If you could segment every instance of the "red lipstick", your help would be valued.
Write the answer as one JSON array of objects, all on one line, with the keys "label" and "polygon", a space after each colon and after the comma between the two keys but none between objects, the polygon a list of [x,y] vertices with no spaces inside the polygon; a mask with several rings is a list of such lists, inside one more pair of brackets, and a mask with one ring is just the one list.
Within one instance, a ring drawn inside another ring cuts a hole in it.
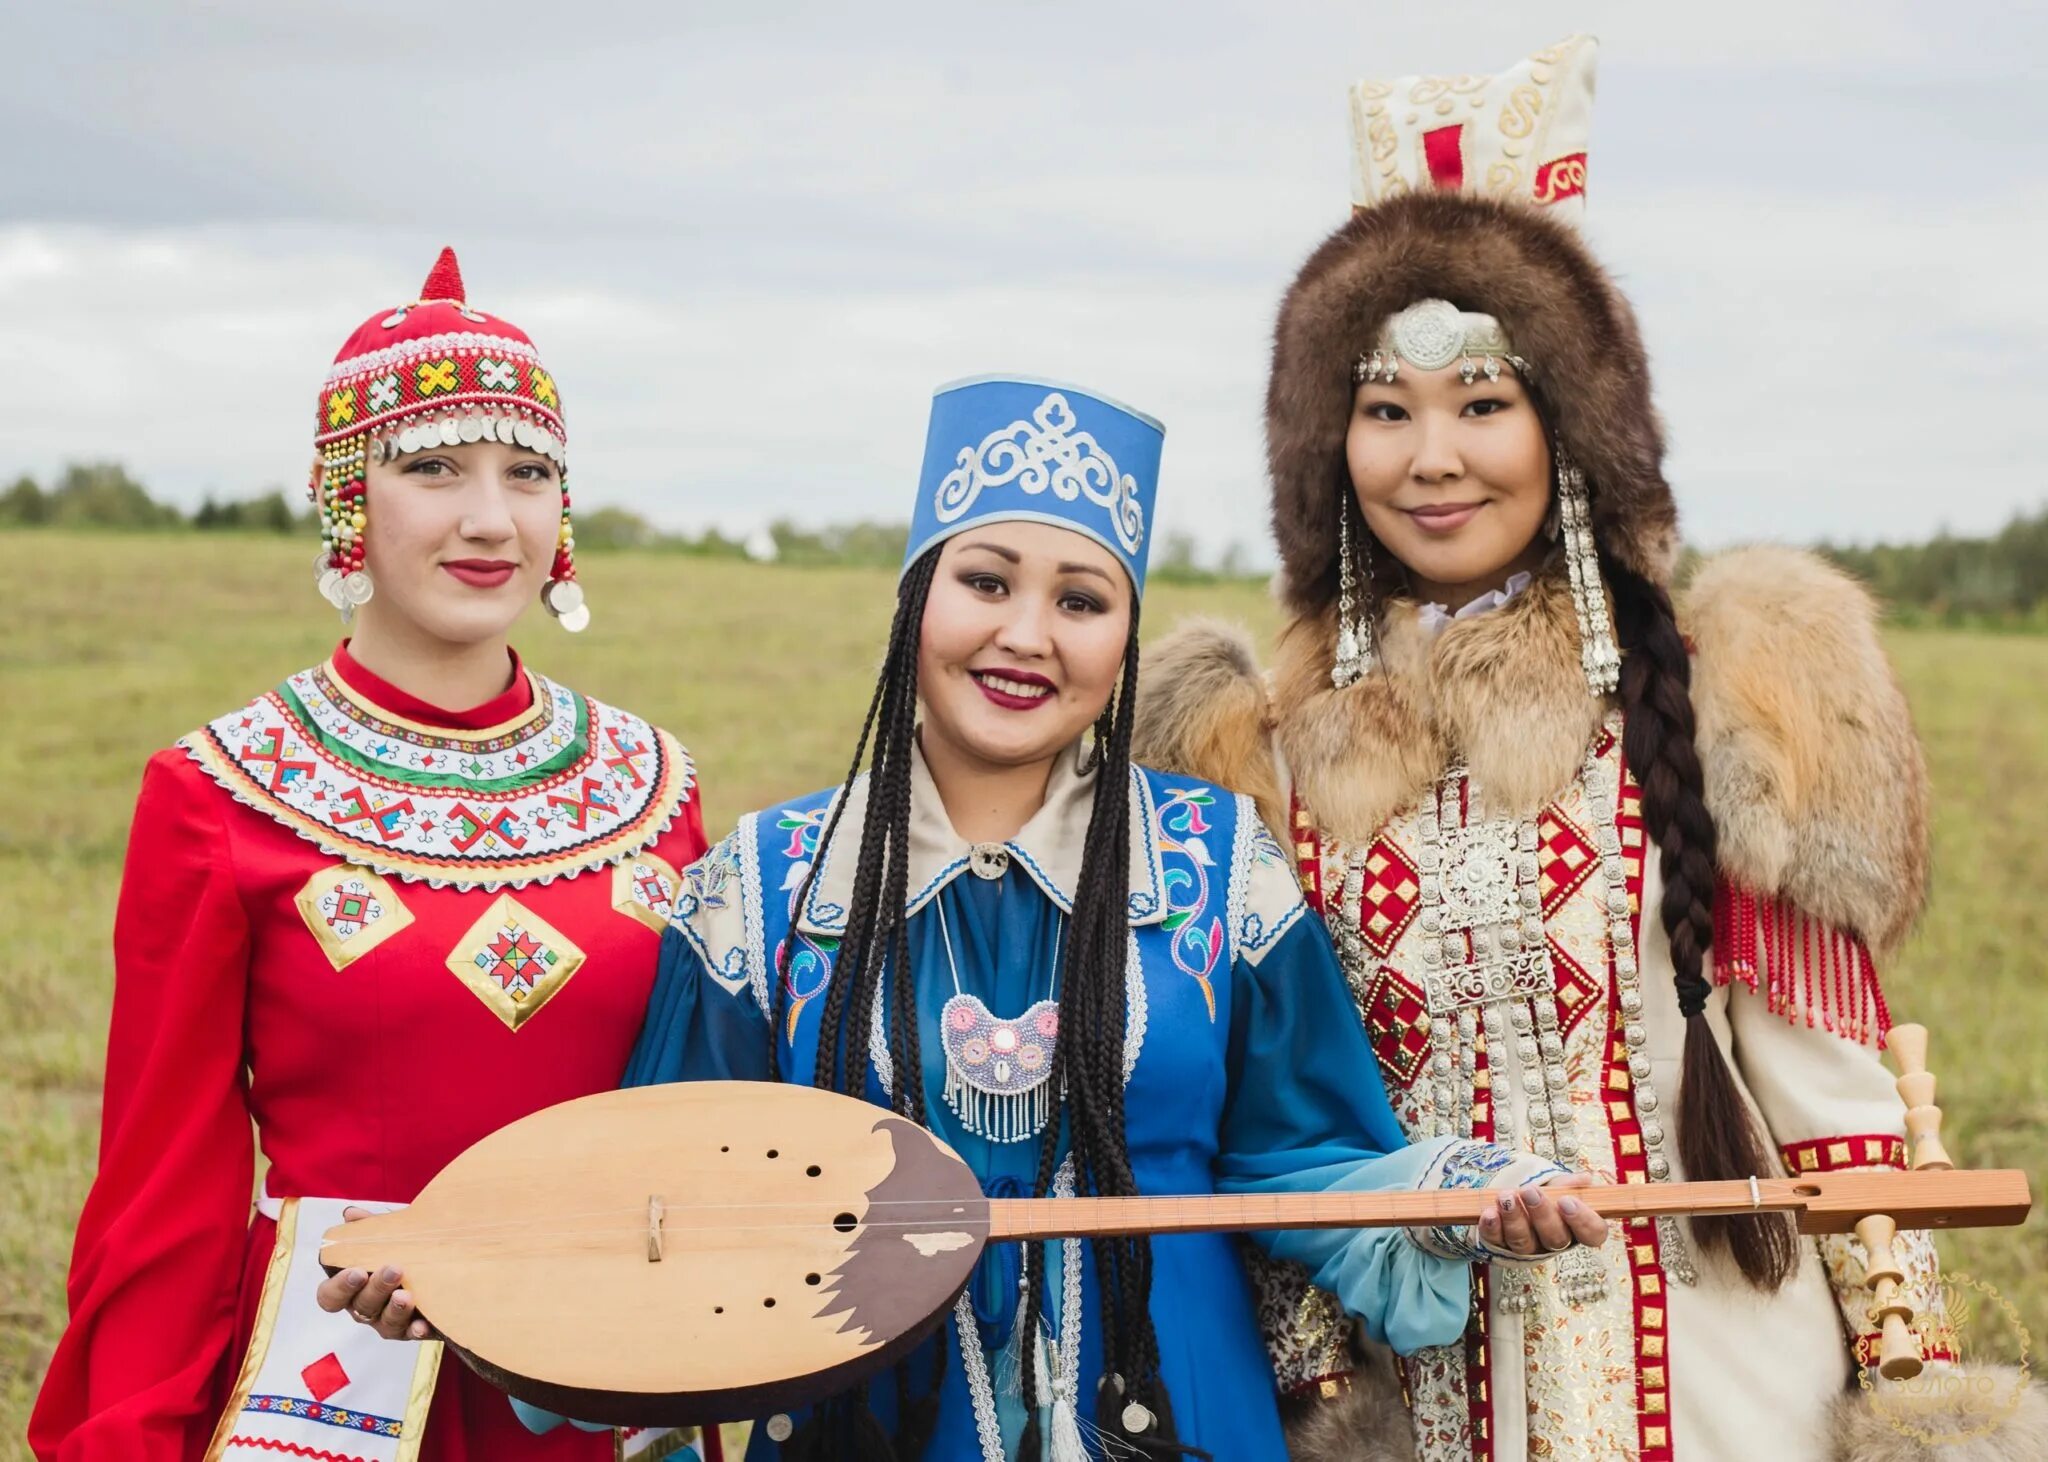
[{"label": "red lipstick", "polygon": [[1052,680],[1041,674],[1017,669],[999,668],[969,671],[971,676],[985,697],[1001,708],[1020,711],[1034,709],[1053,700],[1057,688]]},{"label": "red lipstick", "polygon": [[441,567],[460,581],[472,587],[486,589],[499,587],[508,582],[517,571],[517,564],[500,560],[467,559],[443,562]]}]

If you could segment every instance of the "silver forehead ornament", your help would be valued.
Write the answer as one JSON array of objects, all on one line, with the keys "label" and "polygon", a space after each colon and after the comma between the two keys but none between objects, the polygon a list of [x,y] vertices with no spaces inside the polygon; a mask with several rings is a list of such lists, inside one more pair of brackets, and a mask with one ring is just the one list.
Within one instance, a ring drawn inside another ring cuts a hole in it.
[{"label": "silver forehead ornament", "polygon": [[1394,382],[1403,363],[1419,370],[1437,370],[1459,361],[1462,381],[1469,386],[1482,374],[1490,381],[1498,381],[1503,360],[1526,379],[1533,373],[1532,365],[1514,353],[1508,335],[1497,319],[1487,314],[1463,311],[1444,299],[1424,299],[1395,314],[1385,322],[1372,348],[1355,362],[1352,373],[1355,383]]}]

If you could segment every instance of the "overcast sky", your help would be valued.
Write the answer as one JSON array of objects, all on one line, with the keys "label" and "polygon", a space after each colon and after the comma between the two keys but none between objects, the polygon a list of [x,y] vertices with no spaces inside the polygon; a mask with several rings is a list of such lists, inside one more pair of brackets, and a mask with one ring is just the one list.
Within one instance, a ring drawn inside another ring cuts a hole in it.
[{"label": "overcast sky", "polygon": [[1044,4],[427,4],[168,3],[9,5],[0,32],[0,478],[112,457],[179,502],[303,483],[317,382],[346,334],[369,313],[412,297],[441,243],[457,245],[474,302],[527,328],[565,388],[579,504],[624,503],[671,527],[907,517],[933,384],[1003,369],[1072,379],[1146,408],[1169,425],[1159,527],[1269,555],[1259,420],[1272,311],[1300,260],[1348,211],[1348,84],[1360,76],[1497,69],[1578,29],[1602,38],[1587,229],[1644,317],[1688,538],[1707,548],[1758,537],[1913,538],[1942,526],[1980,533],[2048,500],[2040,384],[2048,341],[2047,7],[1961,3],[1625,5],[1403,0]]}]

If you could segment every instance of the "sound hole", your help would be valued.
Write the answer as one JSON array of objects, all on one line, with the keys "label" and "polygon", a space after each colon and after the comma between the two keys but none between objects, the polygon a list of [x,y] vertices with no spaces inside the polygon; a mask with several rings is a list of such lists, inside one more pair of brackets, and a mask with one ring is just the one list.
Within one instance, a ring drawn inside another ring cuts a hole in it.
[{"label": "sound hole", "polygon": [[821,1166],[813,1164],[806,1169],[807,1176],[816,1177],[820,1176],[822,1171]]},{"label": "sound hole", "polygon": [[773,1308],[776,1304],[775,1298],[771,1297],[766,1297],[763,1301],[764,1308]]},{"label": "sound hole", "polygon": [[730,1149],[729,1145],[724,1145],[719,1149],[721,1153],[729,1153]]},{"label": "sound hole", "polygon": [[780,1155],[777,1149],[769,1149],[766,1153],[767,1159],[775,1159]]},{"label": "sound hole", "polygon": [[842,1212],[832,1220],[833,1226],[840,1233],[851,1233],[857,1225],[858,1220],[852,1212]]},{"label": "sound hole", "polygon": [[821,1283],[821,1276],[816,1273],[810,1273],[805,1276],[805,1283],[811,1286],[815,1286]]},{"label": "sound hole", "polygon": [[714,1314],[724,1314],[724,1306],[714,1306]]}]

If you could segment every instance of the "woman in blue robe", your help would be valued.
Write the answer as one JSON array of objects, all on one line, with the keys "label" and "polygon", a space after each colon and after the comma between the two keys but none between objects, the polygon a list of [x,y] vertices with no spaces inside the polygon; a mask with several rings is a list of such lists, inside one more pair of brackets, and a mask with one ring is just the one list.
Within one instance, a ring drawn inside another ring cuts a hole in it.
[{"label": "woman in blue robe", "polygon": [[[1599,1215],[1554,1184],[1559,1169],[1470,1140],[1405,1145],[1323,927],[1307,913],[1287,860],[1245,797],[1128,762],[1147,531],[1163,432],[1152,419],[1070,386],[985,378],[939,391],[889,650],[846,785],[746,815],[735,831],[687,872],[627,1085],[698,1079],[785,1080],[854,1092],[931,1127],[962,1156],[991,1196],[1257,1193],[1491,1185],[1503,1191],[1477,1229],[1305,1231],[1254,1236],[1275,1257],[1297,1261],[1398,1352],[1455,1340],[1466,1326],[1470,1262],[1535,1255],[1606,1237]],[[990,1246],[944,1329],[880,1381],[808,1412],[759,1418],[748,1459],[979,1459],[1205,1455],[1245,1462],[1285,1458],[1270,1371],[1236,1237],[1196,1234]]]}]

